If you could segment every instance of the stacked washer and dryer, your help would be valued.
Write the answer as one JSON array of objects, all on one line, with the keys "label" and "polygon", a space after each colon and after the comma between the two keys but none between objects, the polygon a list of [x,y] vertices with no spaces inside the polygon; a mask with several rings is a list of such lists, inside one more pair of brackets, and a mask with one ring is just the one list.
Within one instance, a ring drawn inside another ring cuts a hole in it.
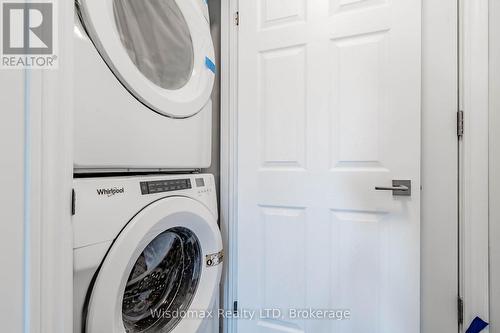
[{"label": "stacked washer and dryer", "polygon": [[76,0],[77,16],[75,20],[75,127],[74,234],[74,333],[115,333],[134,332],[218,333],[217,312],[223,253],[221,237],[217,222],[218,217],[215,185],[213,175],[197,173],[211,164],[212,105],[210,99],[216,71],[207,2],[203,0]]}]

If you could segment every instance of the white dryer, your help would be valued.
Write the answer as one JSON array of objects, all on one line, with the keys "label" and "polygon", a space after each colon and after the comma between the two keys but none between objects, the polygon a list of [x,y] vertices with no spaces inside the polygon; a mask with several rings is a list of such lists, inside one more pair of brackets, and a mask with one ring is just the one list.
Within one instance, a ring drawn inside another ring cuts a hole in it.
[{"label": "white dryer", "polygon": [[187,333],[218,333],[218,323],[217,312],[223,253],[221,237],[217,223],[217,203],[214,182],[212,175],[191,175],[131,177],[91,178],[76,179],[74,183],[75,199],[73,222],[74,226],[74,333],[118,333],[133,332],[154,333],[158,332]]},{"label": "white dryer", "polygon": [[77,16],[75,22],[75,164],[76,170],[95,169],[196,169],[208,167],[211,162],[211,136],[212,124],[211,95],[216,70],[214,51],[210,30],[207,2],[203,0],[77,0]]}]

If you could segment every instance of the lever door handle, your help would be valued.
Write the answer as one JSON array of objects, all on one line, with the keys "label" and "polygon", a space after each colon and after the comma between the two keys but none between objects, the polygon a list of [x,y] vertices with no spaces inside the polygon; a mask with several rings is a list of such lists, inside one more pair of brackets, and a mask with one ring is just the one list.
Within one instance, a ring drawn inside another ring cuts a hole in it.
[{"label": "lever door handle", "polygon": [[411,196],[411,181],[409,180],[393,180],[392,182],[392,186],[377,186],[376,185],[375,190],[380,191],[392,191],[394,196]]},{"label": "lever door handle", "polygon": [[410,189],[406,186],[400,185],[399,186],[387,187],[378,187],[380,186],[375,187],[375,190],[380,190],[380,191],[384,190],[391,191],[396,191],[400,190],[404,191],[408,191]]}]

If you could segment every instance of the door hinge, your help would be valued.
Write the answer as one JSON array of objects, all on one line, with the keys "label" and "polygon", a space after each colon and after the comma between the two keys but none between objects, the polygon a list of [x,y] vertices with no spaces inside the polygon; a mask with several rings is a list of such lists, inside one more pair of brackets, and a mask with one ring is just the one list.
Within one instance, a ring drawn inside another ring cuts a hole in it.
[{"label": "door hinge", "polygon": [[76,212],[76,194],[74,189],[72,189],[71,206],[71,215],[74,216]]},{"label": "door hinge", "polygon": [[459,296],[458,295],[457,302],[457,307],[458,321],[459,325],[462,325],[463,323],[464,312],[464,308],[463,299]]},{"label": "door hinge", "polygon": [[236,26],[239,26],[240,20],[239,11],[237,11],[236,13],[235,11],[234,18],[234,22]]},{"label": "door hinge", "polygon": [[463,137],[464,133],[464,112],[460,110],[457,114],[457,135],[460,140]]},{"label": "door hinge", "polygon": [[237,314],[238,310],[238,301],[234,301],[233,304],[233,313],[236,314]]}]

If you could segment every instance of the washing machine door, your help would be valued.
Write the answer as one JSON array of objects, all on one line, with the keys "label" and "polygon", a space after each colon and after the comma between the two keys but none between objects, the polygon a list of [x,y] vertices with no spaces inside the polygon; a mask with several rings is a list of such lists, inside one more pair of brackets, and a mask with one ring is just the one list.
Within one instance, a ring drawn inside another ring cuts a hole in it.
[{"label": "washing machine door", "polygon": [[213,44],[211,39],[209,23],[206,16],[206,2],[202,0],[150,0],[146,1],[128,0],[77,0],[78,13],[87,33],[105,62],[126,89],[145,105],[154,111],[173,118],[186,118],[199,112],[209,101],[214,81],[215,71],[215,64]]},{"label": "washing machine door", "polygon": [[[183,197],[170,197],[156,202],[145,208],[130,221],[117,238],[105,258],[95,280],[88,303],[85,333],[160,332],[196,332],[203,325],[204,313],[199,311],[211,309],[221,277],[222,247],[221,236],[214,216],[204,205],[194,200]],[[186,318],[181,317],[187,312],[196,314]]]}]

